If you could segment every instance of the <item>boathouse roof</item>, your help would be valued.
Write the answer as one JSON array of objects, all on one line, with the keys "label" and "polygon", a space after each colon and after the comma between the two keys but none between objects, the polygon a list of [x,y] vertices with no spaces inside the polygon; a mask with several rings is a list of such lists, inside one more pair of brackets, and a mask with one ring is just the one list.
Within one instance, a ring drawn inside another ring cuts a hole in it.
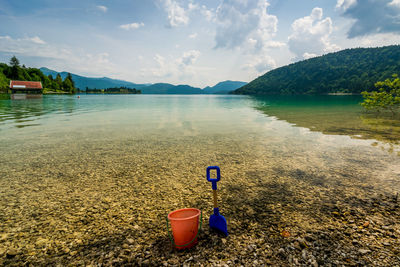
[{"label": "boathouse roof", "polygon": [[41,82],[33,81],[17,81],[11,80],[10,83],[10,89],[18,90],[19,89],[42,89],[42,84]]}]

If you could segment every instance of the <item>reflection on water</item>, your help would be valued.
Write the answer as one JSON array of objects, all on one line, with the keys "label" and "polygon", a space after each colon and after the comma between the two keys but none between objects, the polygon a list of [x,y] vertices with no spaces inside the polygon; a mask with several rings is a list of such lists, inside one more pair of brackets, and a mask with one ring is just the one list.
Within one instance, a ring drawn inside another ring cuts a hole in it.
[{"label": "reflection on water", "polygon": [[43,96],[43,98],[29,99],[23,99],[13,100],[8,97],[8,95],[4,95],[0,100],[0,125],[7,123],[14,123],[15,127],[21,128],[29,126],[33,126],[40,125],[40,123],[25,123],[28,122],[32,122],[38,120],[42,116],[53,113],[73,113],[75,109],[76,103],[75,97],[71,96]]},{"label": "reflection on water", "polygon": [[378,115],[365,112],[359,104],[362,100],[362,96],[269,96],[265,97],[254,97],[255,104],[255,108],[266,114],[288,122],[300,127],[304,127],[311,130],[333,135],[346,135],[360,139],[375,139],[387,143],[392,146],[398,144],[400,139],[400,118],[387,115]]}]

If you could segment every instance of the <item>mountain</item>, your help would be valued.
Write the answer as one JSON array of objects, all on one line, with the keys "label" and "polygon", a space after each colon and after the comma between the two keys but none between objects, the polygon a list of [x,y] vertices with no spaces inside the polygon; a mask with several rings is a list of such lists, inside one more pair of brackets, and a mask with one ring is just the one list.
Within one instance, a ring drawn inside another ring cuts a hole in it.
[{"label": "mountain", "polygon": [[[123,87],[141,89],[149,85],[150,84],[138,84],[116,79],[111,79],[106,77],[100,78],[91,78],[78,75],[71,73],[72,78],[75,83],[75,86],[81,90],[86,90],[86,86],[91,89],[102,89],[119,87]],[[59,73],[64,80],[68,73],[69,72],[57,72],[53,70],[43,67],[39,69],[46,75],[52,75],[54,79]]]},{"label": "mountain", "polygon": [[[231,81],[227,81],[221,82],[212,87],[207,87],[203,89],[186,85],[175,85],[167,83],[145,84],[138,84],[121,80],[106,78],[108,77],[98,78],[90,78],[70,73],[71,75],[76,87],[83,91],[87,88],[94,89],[102,89],[119,87],[123,87],[140,89],[143,94],[204,94],[227,93],[236,89],[246,84],[245,82]],[[47,68],[43,67],[39,69],[47,76],[52,75],[54,79],[59,73],[64,80],[68,73],[69,72],[57,72]]]},{"label": "mountain", "polygon": [[374,90],[374,83],[390,78],[394,74],[400,74],[400,45],[395,45],[386,47],[372,48],[362,48],[348,49],[313,58],[292,64],[272,70],[233,92],[235,94],[247,94],[258,95],[267,94],[324,94],[341,92],[358,94],[364,90]]},{"label": "mountain", "polygon": [[214,86],[212,87],[210,87],[208,86],[203,89],[203,93],[206,94],[225,94],[237,89],[247,84],[246,82],[236,81],[232,81],[228,80],[226,81],[220,82]]},{"label": "mountain", "polygon": [[199,88],[192,87],[188,85],[174,85],[166,83],[158,83],[147,86],[141,89],[143,94],[202,94],[202,90]]}]

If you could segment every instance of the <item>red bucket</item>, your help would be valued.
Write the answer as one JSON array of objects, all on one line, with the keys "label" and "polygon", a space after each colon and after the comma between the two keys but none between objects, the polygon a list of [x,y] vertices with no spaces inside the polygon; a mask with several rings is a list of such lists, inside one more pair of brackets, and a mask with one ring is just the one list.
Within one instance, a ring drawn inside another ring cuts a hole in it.
[{"label": "red bucket", "polygon": [[202,214],[199,209],[191,208],[182,209],[176,210],[168,214],[168,219],[171,225],[172,232],[173,236],[173,243],[177,249],[187,249],[193,247],[197,243],[197,239],[199,228],[199,222],[201,229]]}]

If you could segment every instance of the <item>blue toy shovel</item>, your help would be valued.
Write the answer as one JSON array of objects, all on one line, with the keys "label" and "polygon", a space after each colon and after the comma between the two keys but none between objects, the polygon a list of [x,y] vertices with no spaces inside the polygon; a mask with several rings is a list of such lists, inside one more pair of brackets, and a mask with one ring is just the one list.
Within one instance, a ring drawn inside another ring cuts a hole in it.
[{"label": "blue toy shovel", "polygon": [[[224,216],[220,215],[219,210],[217,203],[217,183],[220,179],[221,177],[220,172],[220,168],[217,166],[210,166],[208,167],[207,168],[207,181],[212,182],[213,196],[214,208],[214,212],[215,213],[210,216],[209,223],[210,227],[226,235],[227,236],[228,235],[227,226],[227,222]],[[212,170],[216,170],[217,174],[217,178],[215,179],[211,179],[210,174],[211,169]]]}]

